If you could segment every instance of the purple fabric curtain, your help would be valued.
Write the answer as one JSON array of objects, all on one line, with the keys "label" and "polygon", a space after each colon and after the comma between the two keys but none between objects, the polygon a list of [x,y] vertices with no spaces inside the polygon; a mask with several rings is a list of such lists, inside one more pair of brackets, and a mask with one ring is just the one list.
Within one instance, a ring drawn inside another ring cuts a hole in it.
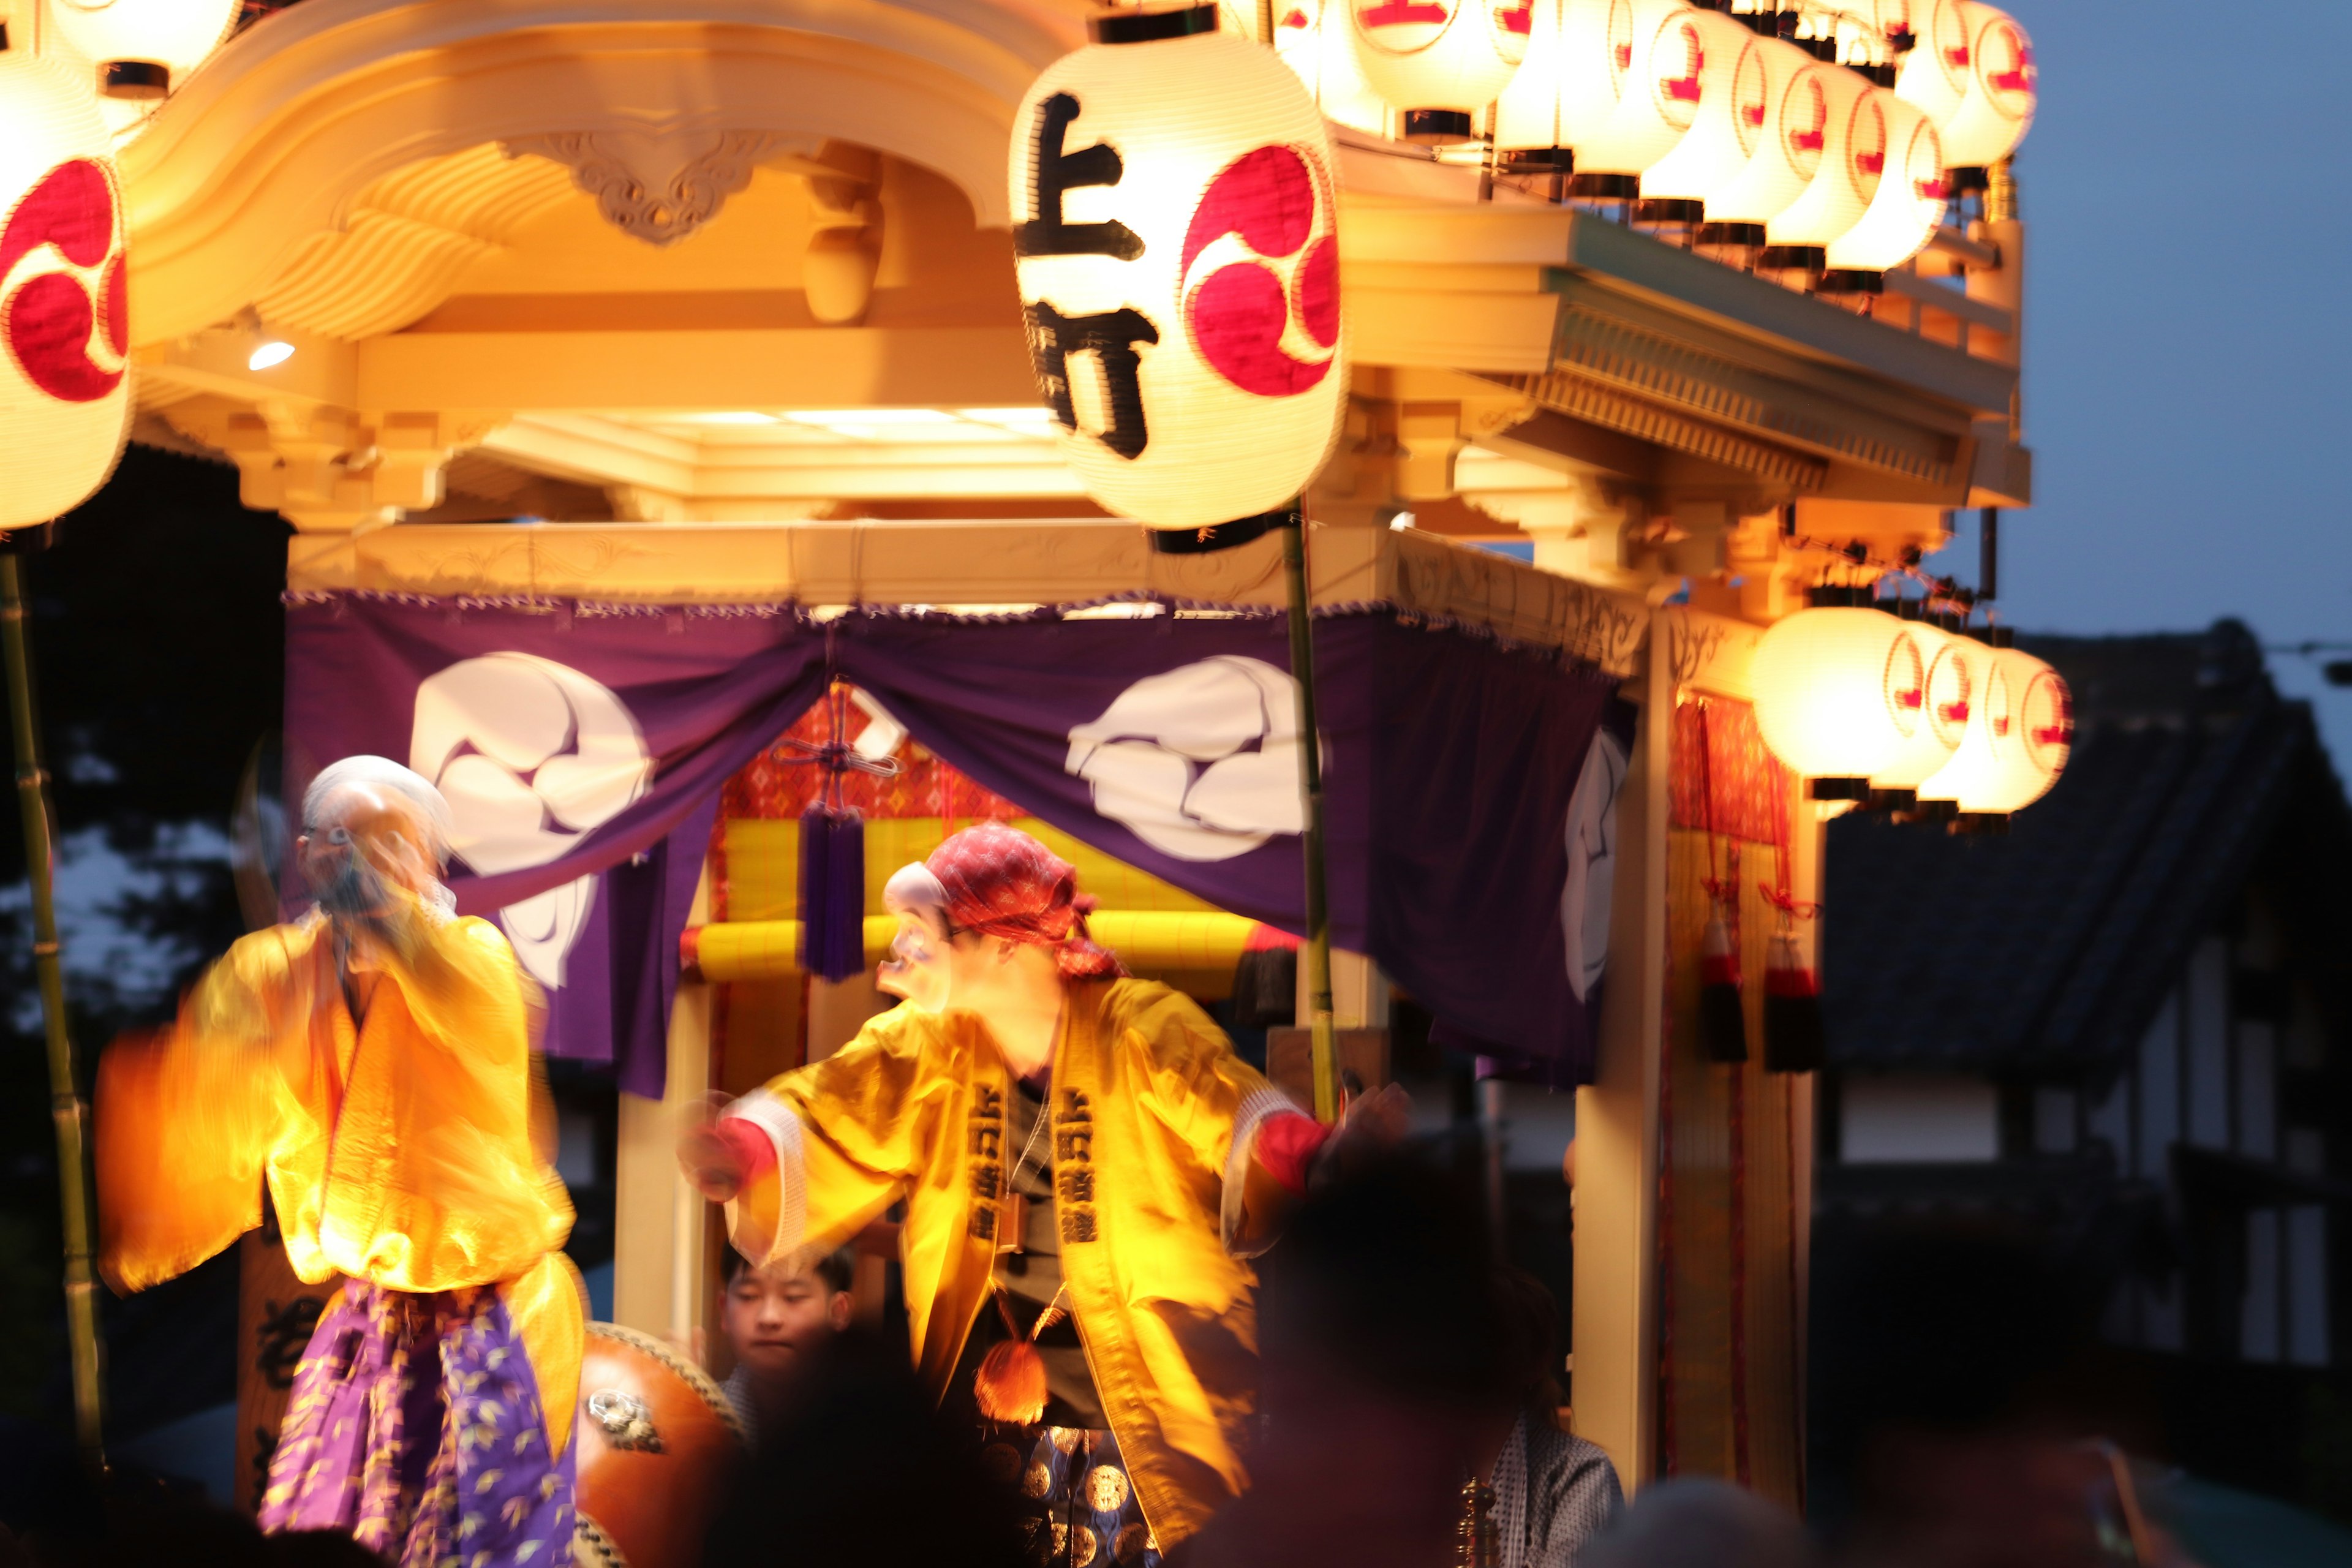
[{"label": "purple fabric curtain", "polygon": [[[497,915],[551,994],[551,1051],[617,1066],[625,1088],[657,1095],[677,946],[720,784],[821,695],[828,668],[861,687],[947,762],[1076,837],[1227,909],[1297,933],[1304,926],[1295,700],[1284,620],[1260,614],[990,620],[856,613],[821,627],[788,610],[631,612],[341,595],[299,600],[289,608],[289,753],[320,763],[362,751],[403,760],[440,783],[458,819],[460,908]],[[1600,671],[1370,610],[1319,617],[1317,631],[1332,930],[1339,945],[1370,952],[1462,1042],[1523,1075],[1567,1085],[1589,1078],[1614,841],[1613,804],[1628,752],[1629,716]]]},{"label": "purple fabric curtain", "polygon": [[552,1055],[614,1066],[625,1089],[654,1097],[663,1089],[668,1011],[677,981],[677,951],[722,784],[817,699],[824,683],[824,639],[791,610],[652,609],[339,595],[299,597],[288,605],[287,754],[307,772],[286,781],[293,801],[320,765],[353,753],[379,753],[414,767],[441,785],[457,816],[460,852],[449,877],[462,912],[497,917],[549,997],[547,1047]]}]

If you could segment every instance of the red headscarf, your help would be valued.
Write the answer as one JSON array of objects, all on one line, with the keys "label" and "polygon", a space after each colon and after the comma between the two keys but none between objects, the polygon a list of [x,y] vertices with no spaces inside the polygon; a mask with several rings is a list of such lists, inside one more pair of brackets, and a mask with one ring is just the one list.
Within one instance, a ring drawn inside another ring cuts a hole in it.
[{"label": "red headscarf", "polygon": [[946,914],[951,928],[1025,942],[1055,946],[1061,973],[1071,978],[1117,977],[1128,973],[1111,952],[1088,940],[1085,918],[1096,900],[1077,893],[1076,869],[1031,836],[1000,823],[985,822],[950,836],[925,861],[947,895]]}]

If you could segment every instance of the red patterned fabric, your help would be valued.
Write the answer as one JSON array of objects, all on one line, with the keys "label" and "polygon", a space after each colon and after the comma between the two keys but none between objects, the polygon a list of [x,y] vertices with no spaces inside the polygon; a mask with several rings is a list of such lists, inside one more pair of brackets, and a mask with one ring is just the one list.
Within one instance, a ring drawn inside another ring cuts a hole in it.
[{"label": "red patterned fabric", "polygon": [[954,927],[984,935],[1058,947],[1059,965],[1066,975],[1081,978],[1126,974],[1114,955],[1087,939],[1084,917],[1095,901],[1077,893],[1076,870],[1034,837],[1000,823],[987,822],[950,836],[925,861],[948,895],[948,918]]},{"label": "red patterned fabric", "polygon": [[1784,839],[1788,803],[1792,794],[1790,777],[1764,745],[1750,704],[1718,698],[1682,703],[1675,714],[1670,776],[1672,826],[1770,847]]},{"label": "red patterned fabric", "polygon": [[[901,772],[886,777],[854,771],[843,777],[843,803],[869,820],[935,817],[949,819],[1007,821],[1026,815],[1019,806],[984,788],[910,739],[897,753]],[[824,769],[805,762],[783,742],[822,744],[831,738],[827,704],[821,700],[805,712],[778,742],[730,778],[723,792],[720,819],[796,820],[824,784]],[[850,730],[853,738],[866,721],[862,713],[853,712]]]}]

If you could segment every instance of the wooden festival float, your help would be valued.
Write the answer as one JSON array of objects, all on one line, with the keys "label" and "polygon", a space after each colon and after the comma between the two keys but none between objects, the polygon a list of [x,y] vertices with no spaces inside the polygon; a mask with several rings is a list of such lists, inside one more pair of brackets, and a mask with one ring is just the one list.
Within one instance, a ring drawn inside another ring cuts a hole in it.
[{"label": "wooden festival float", "polygon": [[[792,767],[831,742],[907,766],[897,778],[857,773],[865,877],[877,881],[951,826],[1033,810],[1105,898],[1098,931],[1139,971],[1215,999],[1255,922],[1190,887],[1106,813],[1055,810],[992,784],[986,736],[925,730],[853,658],[881,658],[855,630],[979,632],[1097,624],[1087,635],[1140,639],[1255,627],[1271,637],[1291,600],[1280,515],[1236,542],[1103,500],[1123,354],[1179,352],[1172,321],[1153,339],[1071,336],[1015,264],[1020,226],[1102,221],[1077,170],[1044,195],[1007,191],[1015,139],[1034,134],[1024,94],[1088,37],[1080,0],[300,0],[249,17],[198,65],[140,99],[108,100],[130,280],[130,438],[218,456],[252,505],[289,520],[288,584],[299,654],[340,647],[337,617],[419,616],[491,637],[511,622],[677,633],[684,647],[763,613],[814,663],[732,781],[714,773],[702,792],[709,856],[663,870],[691,907],[599,938],[667,1003],[619,1110],[614,1318],[678,1346],[707,1330],[715,1293],[716,1216],[677,1173],[680,1117],[725,1090],[834,1047],[877,1005],[864,975],[803,974],[794,817],[824,770]],[[1528,63],[1446,56],[1453,44],[1380,41],[1379,8],[1227,10],[1223,32],[1270,31],[1301,102],[1320,102],[1328,182],[1286,258],[1250,249],[1280,309],[1253,319],[1301,384],[1322,383],[1320,430],[1259,445],[1305,450],[1303,595],[1313,606],[1323,700],[1385,715],[1377,680],[1358,690],[1342,624],[1352,617],[1542,662],[1629,703],[1630,731],[1554,781],[1473,769],[1465,789],[1500,801],[1599,769],[1574,833],[1597,884],[1549,889],[1581,949],[1568,959],[1601,977],[1584,1056],[1552,1068],[1574,1087],[1577,1140],[1572,1417],[1634,1487],[1670,1471],[1732,1478],[1801,1501],[1807,1222],[1813,1142],[1811,986],[1823,821],[1853,805],[1986,828],[2064,757],[2060,705],[1986,631],[1968,595],[1918,575],[1956,510],[2031,501],[2031,459],[2020,440],[2018,308],[2024,234],[2007,159],[2032,103],[2031,48],[2008,19],[1979,4],[1706,8],[1638,0],[1638,38],[1601,41],[1579,0],[1465,8]],[[300,1314],[276,1251],[248,1242],[241,1433],[249,1450],[273,1424],[268,1352]],[[1376,1078],[1399,971],[1427,952],[1332,953],[1332,1018],[1349,1065]],[[13,49],[131,80],[76,54],[36,13],[73,0],[10,0]],[[378,689],[321,653],[292,667],[297,698],[362,706]],[[579,901],[534,887],[509,926],[530,925],[560,970]],[[637,795],[579,826],[562,849],[475,868],[521,889],[532,868],[635,820]],[[2033,754],[2003,779],[1938,790],[1971,746]],[[1383,847],[1333,850],[1332,878],[1374,881]],[[1076,430],[1041,400],[1031,352],[1057,368]],[[1200,195],[1136,178],[1132,198],[1178,205]],[[1295,865],[1300,818],[1267,828]]]}]

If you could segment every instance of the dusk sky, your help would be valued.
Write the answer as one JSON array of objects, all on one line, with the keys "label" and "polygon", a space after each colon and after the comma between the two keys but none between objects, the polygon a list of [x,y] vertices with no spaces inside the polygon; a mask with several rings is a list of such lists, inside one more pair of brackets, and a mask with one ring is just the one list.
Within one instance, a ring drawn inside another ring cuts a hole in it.
[{"label": "dusk sky", "polygon": [[[2106,0],[2012,5],[2035,42],[2042,107],[2016,163],[2029,243],[2024,426],[2036,458],[2035,506],[2004,518],[2001,609],[2021,628],[2084,633],[2200,628],[2223,615],[2242,617],[2267,644],[2352,639],[2352,526],[2346,489],[2352,367],[2352,138],[2344,130],[2345,61],[2352,57],[2352,5],[2343,0],[2286,0],[2249,7]],[[2273,654],[2272,670],[2287,691],[2315,699],[2340,773],[2352,769],[2352,691],[2325,687],[2316,660]],[[1974,515],[1944,569],[1974,580]]]}]

